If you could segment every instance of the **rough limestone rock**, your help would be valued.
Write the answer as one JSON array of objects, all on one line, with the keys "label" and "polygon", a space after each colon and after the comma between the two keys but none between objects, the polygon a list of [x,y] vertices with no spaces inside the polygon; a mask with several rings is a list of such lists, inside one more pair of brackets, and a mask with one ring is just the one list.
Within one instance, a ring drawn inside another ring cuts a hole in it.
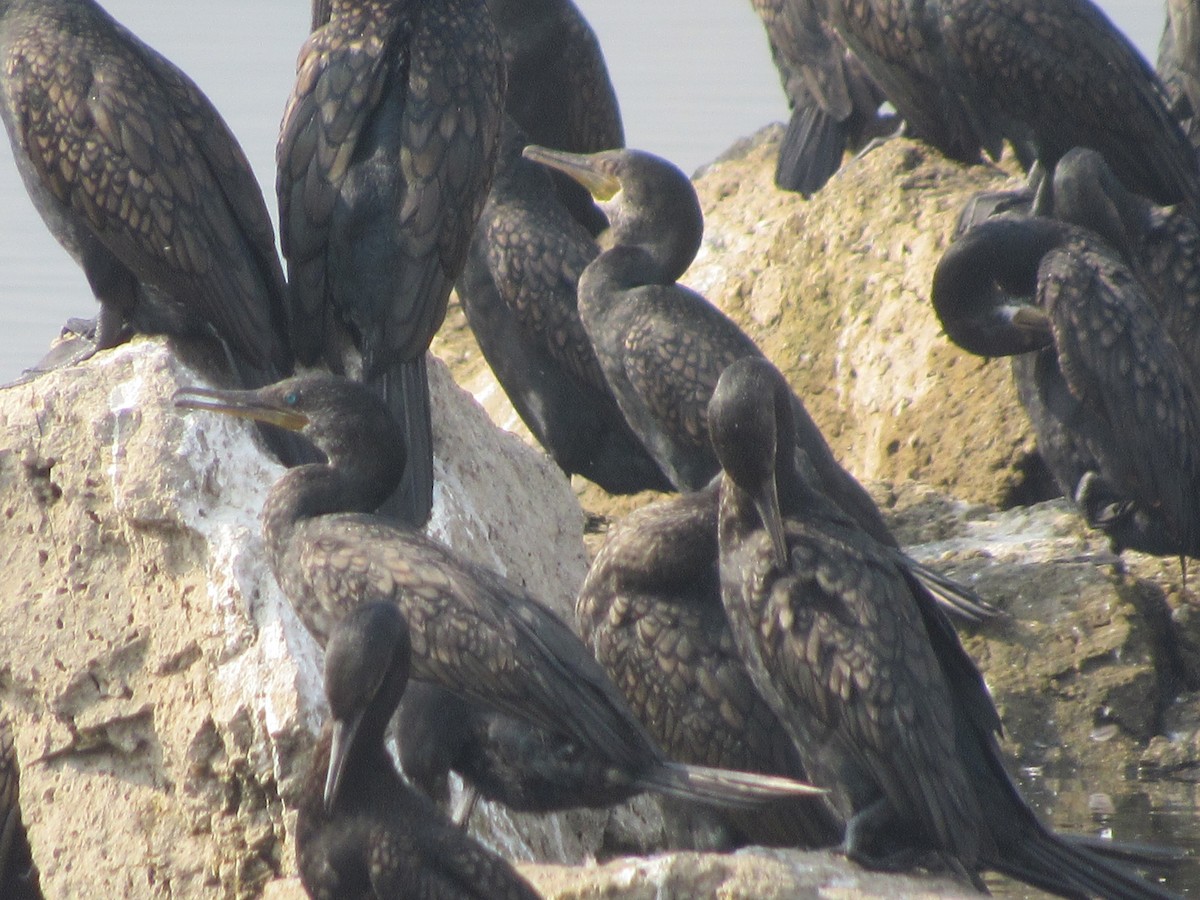
[{"label": "rough limestone rock", "polygon": [[[168,402],[176,387],[201,381],[202,359],[180,362],[163,341],[141,339],[89,362],[0,392],[0,712],[12,719],[21,766],[24,815],[48,897],[300,898],[291,840],[297,784],[321,716],[319,653],[263,568],[257,516],[267,489],[281,471],[258,451],[250,427],[209,414],[177,412]],[[971,582],[1007,615],[963,633],[966,646],[982,666],[1007,726],[1006,752],[1025,792],[1058,826],[1093,832],[1114,822],[1118,836],[1163,838],[1150,811],[1191,802],[1200,771],[1200,631],[1195,603],[1174,563],[1129,554],[1119,564],[1062,501],[1002,510],[1027,480],[1032,440],[1003,362],[984,364],[951,348],[928,311],[928,280],[962,201],[974,190],[1004,183],[1005,171],[947,163],[915,143],[896,141],[846,166],[812,202],[774,190],[771,135],[711,165],[698,183],[708,219],[705,247],[686,279],[743,323],[796,385],[843,461],[868,483],[903,542],[919,557]],[[866,874],[833,854],[751,850],[732,855],[670,854],[580,865],[617,848],[653,848],[662,828],[652,801],[614,811],[543,818],[485,810],[471,819],[490,844],[518,861],[546,896],[572,898],[961,896],[963,886],[930,876],[894,878]],[[437,491],[432,531],[462,552],[505,573],[567,615],[584,570],[583,516],[568,484],[540,453],[497,431],[437,364],[433,365]],[[457,316],[438,338],[436,353],[503,425],[516,423]],[[613,517],[647,497],[612,500],[578,483],[575,491],[594,520]]]}]

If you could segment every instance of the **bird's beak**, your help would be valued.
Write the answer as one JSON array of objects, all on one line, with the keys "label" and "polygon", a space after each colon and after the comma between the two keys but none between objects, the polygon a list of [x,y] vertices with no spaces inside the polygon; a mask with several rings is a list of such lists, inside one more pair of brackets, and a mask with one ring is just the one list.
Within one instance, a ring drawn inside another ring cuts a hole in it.
[{"label": "bird's beak", "polygon": [[177,390],[172,400],[176,408],[206,410],[267,423],[291,431],[302,431],[309,423],[308,418],[300,412],[282,407],[278,403],[265,400],[260,391],[246,390],[221,390],[198,387],[187,387]]},{"label": "bird's beak", "polygon": [[786,536],[775,479],[770,477],[754,498],[754,505],[770,537],[776,565],[781,569],[786,567],[788,560],[788,552]]},{"label": "bird's beak", "polygon": [[331,815],[338,796],[352,745],[362,718],[361,713],[348,723],[338,719],[333,722],[329,764],[324,792],[324,804],[326,812]]},{"label": "bird's beak", "polygon": [[593,154],[577,154],[551,149],[537,145],[527,145],[523,151],[523,157],[564,173],[585,187],[598,202],[608,201],[621,190],[620,179],[600,168],[608,158],[605,153]]}]

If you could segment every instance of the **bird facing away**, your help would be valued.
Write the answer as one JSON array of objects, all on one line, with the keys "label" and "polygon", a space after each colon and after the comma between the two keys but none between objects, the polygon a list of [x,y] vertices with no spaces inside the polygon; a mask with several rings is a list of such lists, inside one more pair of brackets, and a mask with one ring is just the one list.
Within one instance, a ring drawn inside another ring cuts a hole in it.
[{"label": "bird facing away", "polygon": [[[594,152],[624,146],[625,140],[619,106],[598,39],[572,0],[487,0],[502,45],[508,78],[504,112],[527,136],[529,142],[577,153]],[[560,199],[573,218],[594,236],[608,225],[587,191],[571,178],[552,172]]]},{"label": "bird facing away", "polygon": [[1160,555],[1196,555],[1200,548],[1200,398],[1190,366],[1146,298],[1144,288],[1113,248],[1086,229],[1039,217],[1001,216],[977,226],[951,245],[936,268],[931,293],[934,308],[949,337],[964,350],[984,356],[1030,354],[1014,372],[1028,382],[1022,393],[1033,424],[1041,452],[1066,495],[1073,498],[1092,526],[1104,530],[1118,551],[1126,547]]},{"label": "bird facing away", "polygon": [[143,43],[91,0],[3,0],[0,4],[0,110],[24,184],[49,229],[83,269],[100,306],[92,347],[64,361],[78,361],[123,342],[132,331],[219,339],[244,387],[258,387],[291,373],[284,278],[265,201],[240,146],[210,101],[183,72]]},{"label": "bird facing away", "polygon": [[1184,202],[1194,216],[1200,214],[1200,174],[1191,145],[1167,107],[1166,96],[1153,70],[1132,44],[1090,0],[828,0],[828,17],[917,137],[932,144],[948,157],[968,163],[979,161],[981,149],[997,159],[1004,139],[1010,140],[1026,167],[1036,158],[1048,174],[1063,154],[1077,145],[1101,151],[1125,186],[1164,204]]},{"label": "bird facing away", "polygon": [[[579,633],[647,728],[672,759],[698,764],[783,775],[807,781],[802,763],[787,731],[754,686],[736,650],[721,603],[717,535],[718,493],[716,481],[702,490],[662,499],[639,509],[613,525],[592,564],[575,604]],[[842,824],[823,798],[809,797],[781,801],[750,813],[731,809],[667,810],[678,833],[674,841],[698,849],[728,850],[745,845],[817,847],[835,845],[842,839]],[[696,833],[712,842],[711,846],[694,845]],[[701,819],[701,829],[689,820]]]},{"label": "bird facing away", "polygon": [[[568,173],[590,189],[611,222],[605,249],[579,276],[578,312],[606,380],[628,424],[677,490],[696,490],[707,484],[720,470],[706,427],[708,401],[722,369],[739,358],[763,355],[753,340],[706,298],[678,283],[701,245],[703,218],[696,192],[687,176],[666,160],[643,151],[623,149],[579,156],[532,145],[524,150],[525,157]],[[793,397],[797,442],[808,477],[883,544],[898,546],[866,490],[839,464],[798,397]],[[992,610],[968,590],[924,569],[923,574],[940,583],[939,595],[972,618],[987,616]]]},{"label": "bird facing away", "polygon": [[669,491],[673,488],[625,420],[611,392],[578,313],[576,294],[579,276],[600,251],[596,243],[560,200],[547,170],[520,155],[526,140],[518,125],[506,116],[495,180],[481,216],[457,291],[465,314],[485,358],[527,427],[565,473],[578,473],[614,495],[649,490]]},{"label": "bird facing away", "polygon": [[752,5],[763,22],[774,61],[792,113],[779,150],[775,178],[777,187],[810,196],[822,187],[839,167],[847,148],[855,148],[893,127],[887,118],[878,116],[884,97],[859,60],[846,47],[840,35],[829,26],[815,0],[752,0]]},{"label": "bird facing away", "polygon": [[1039,822],[1006,773],[997,743],[1000,721],[982,677],[930,595],[845,516],[833,515],[796,475],[790,447],[791,410],[786,383],[768,362],[750,358],[735,363],[722,376],[711,402],[709,423],[722,466],[718,531],[722,599],[737,649],[755,685],[791,733],[808,772],[827,784],[847,823],[844,847],[849,857],[869,865],[896,866],[933,860],[978,882],[978,871],[990,868],[1065,897],[1161,897],[1170,895],[1079,842],[1056,835]]},{"label": "bird facing away", "polygon": [[610,765],[661,790],[723,802],[753,805],[764,798],[816,790],[787,779],[700,770],[671,763],[630,710],[620,694],[570,628],[547,607],[501,576],[457,556],[452,550],[410,527],[370,514],[394,489],[403,467],[403,434],[384,403],[365,385],[337,376],[323,374],[295,377],[257,391],[225,391],[189,387],[176,393],[177,407],[204,409],[266,422],[301,433],[323,453],[329,462],[292,468],[271,488],[262,515],[264,544],[273,574],[307,629],[324,646],[338,620],[363,603],[375,601],[397,604],[407,621],[412,639],[412,675],[569,739],[607,759]]},{"label": "bird facing away", "polygon": [[410,651],[409,630],[398,608],[385,602],[360,605],[338,624],[326,647],[325,686],[331,715],[319,739],[307,775],[297,816],[297,857],[303,885],[313,900],[417,897],[534,900],[538,895],[510,864],[474,840],[401,779],[384,744],[385,731],[408,682]]},{"label": "bird facing away", "polygon": [[429,0],[417,4],[395,0],[315,0],[312,33],[300,52],[297,79],[285,111],[277,151],[281,241],[290,277],[293,344],[298,360],[310,366],[322,359],[336,371],[350,373],[361,363],[361,378],[385,399],[404,428],[410,460],[399,493],[385,505],[385,512],[416,526],[425,524],[433,502],[432,436],[425,354],[445,315],[449,293],[463,266],[470,238],[491,182],[502,109],[504,81],[502,52],[484,0]]}]

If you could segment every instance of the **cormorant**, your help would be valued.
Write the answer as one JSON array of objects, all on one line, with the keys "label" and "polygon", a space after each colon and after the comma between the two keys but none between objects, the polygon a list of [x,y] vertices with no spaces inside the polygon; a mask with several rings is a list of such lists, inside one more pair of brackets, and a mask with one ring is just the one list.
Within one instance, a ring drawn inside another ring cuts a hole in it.
[{"label": "cormorant", "polygon": [[[704,227],[702,214],[692,182],[676,166],[650,153],[625,149],[580,156],[531,145],[524,150],[525,157],[568,173],[587,187],[611,221],[605,249],[581,274],[578,290],[579,314],[609,386],[629,425],[677,490],[698,490],[720,471],[706,428],[707,404],[721,371],[737,358],[762,355],[750,337],[704,297],[677,282],[698,251]],[[883,544],[898,546],[866,490],[838,463],[798,397],[793,397],[797,439],[809,479]],[[924,569],[922,575],[940,583],[939,595],[974,618],[992,611],[968,590]]]},{"label": "cormorant", "polygon": [[502,110],[504,75],[500,44],[483,0],[428,0],[419,4],[392,0],[313,0],[313,32],[301,50],[296,83],[284,114],[277,151],[281,241],[291,283],[293,344],[298,361],[311,365],[323,358],[337,372],[352,372],[361,360],[361,377],[383,397],[404,427],[410,461],[399,493],[383,509],[418,527],[426,522],[432,505],[432,440],[425,353],[445,315],[449,293],[462,268],[471,236],[491,183]]},{"label": "cormorant", "polygon": [[859,60],[846,47],[840,35],[828,25],[815,0],[751,0],[764,25],[773,58],[792,113],[779,150],[775,178],[777,187],[809,196],[821,188],[840,167],[846,148],[855,148],[890,129],[891,123],[877,114],[884,97]]},{"label": "cormorant", "polygon": [[367,386],[337,376],[317,374],[293,378],[256,391],[227,391],[186,387],[175,394],[177,407],[209,410],[265,422],[302,434],[323,452],[328,462],[291,468],[270,490],[262,515],[263,537],[272,571],[305,627],[324,645],[339,619],[365,602],[386,601],[399,606],[412,632],[412,678],[431,682],[574,741],[608,760],[611,766],[659,790],[716,802],[754,804],[763,798],[814,791],[789,780],[697,769],[670,762],[626,705],[623,698],[570,628],[544,605],[496,573],[468,561],[413,528],[370,514],[396,488],[404,463],[404,436],[385,404]]},{"label": "cormorant", "polygon": [[539,896],[509,863],[474,840],[401,779],[384,744],[385,729],[405,689],[409,674],[410,642],[408,628],[397,606],[386,603],[369,603],[350,612],[330,637],[325,657],[325,687],[331,713],[313,755],[297,815],[297,859],[303,885],[311,897],[326,900],[361,898],[435,897],[532,900]]},{"label": "cormorant", "polygon": [[977,872],[989,868],[1068,897],[1169,897],[1082,841],[1056,835],[1039,822],[1005,771],[997,741],[1002,726],[984,681],[929,593],[846,516],[832,514],[796,473],[791,452],[792,407],[784,378],[765,360],[750,358],[737,361],[721,377],[710,404],[709,425],[723,468],[718,529],[722,598],[736,647],[755,684],[793,736],[808,772],[831,785],[833,799],[847,820],[845,849],[849,857],[869,865],[897,866],[933,858],[980,884]]},{"label": "cormorant", "polygon": [[1181,351],[1146,298],[1144,288],[1113,248],[1088,230],[1053,220],[1009,215],[992,219],[970,230],[947,250],[935,271],[931,294],[933,306],[950,339],[967,351],[985,356],[1030,354],[1014,372],[1036,392],[1036,404],[1026,403],[1044,457],[1066,495],[1079,505],[1091,525],[1106,531],[1117,550],[1128,547],[1159,555],[1200,555],[1200,401],[1194,376]]},{"label": "cormorant", "polygon": [[1165,330],[1183,353],[1192,371],[1200,378],[1200,226],[1181,206],[1163,207],[1125,189],[1098,152],[1078,147],[1064,155],[1054,170],[1053,188],[1053,217],[1095,232],[1119,252],[1145,289],[1144,294]]},{"label": "cormorant", "polygon": [[1200,215],[1200,173],[1192,147],[1168,108],[1162,87],[1146,60],[1090,0],[943,0],[934,4],[912,0],[829,0],[828,17],[915,134],[951,158],[969,163],[978,161],[982,149],[996,159],[1007,137],[1027,168],[1035,158],[1048,175],[1060,157],[1074,146],[1089,146],[1102,152],[1125,186],[1165,204],[1184,202],[1193,215]]},{"label": "cormorant", "polygon": [[[487,0],[500,38],[508,75],[505,111],[532,143],[578,153],[593,152],[625,146],[625,138],[618,102],[597,37],[572,0]],[[551,174],[562,202],[572,217],[595,236],[608,224],[585,189],[570,178],[557,172]]]},{"label": "cormorant", "polygon": [[0,718],[0,895],[8,900],[42,900],[39,874],[32,857],[32,851],[21,815],[19,781],[19,768],[11,722],[5,718]]},{"label": "cormorant", "polygon": [[124,28],[92,0],[3,0],[0,4],[0,110],[24,184],[51,232],[83,269],[100,306],[91,348],[68,359],[75,362],[127,340],[131,331],[218,338],[245,387],[258,387],[291,373],[285,282],[265,201],[245,157],[231,131],[202,91],[179,69]]},{"label": "cormorant", "polygon": [[1156,71],[1167,95],[1169,108],[1180,123],[1194,145],[1200,142],[1200,76],[1200,13],[1195,0],[1166,0],[1166,20],[1159,47]]},{"label": "cormorant", "polygon": [[526,141],[518,125],[506,116],[494,183],[481,216],[457,290],[465,314],[487,363],[532,434],[567,474],[578,473],[614,495],[649,490],[672,491],[672,485],[631,430],[611,393],[577,310],[576,292],[579,275],[599,253],[599,247],[561,202],[546,170],[520,155]]},{"label": "cormorant", "polygon": [[[722,608],[718,572],[717,481],[702,490],[660,500],[637,510],[613,525],[593,562],[576,601],[576,621],[582,637],[647,728],[672,759],[704,765],[770,773],[807,780],[805,769],[788,733],[755,688],[737,652]],[[729,850],[744,845],[819,847],[835,845],[842,839],[842,824],[823,797],[784,800],[752,812],[724,809],[665,809],[670,824],[682,834],[674,840],[686,845],[689,827],[670,820],[698,818],[704,823],[701,833],[716,846],[696,848]]]}]

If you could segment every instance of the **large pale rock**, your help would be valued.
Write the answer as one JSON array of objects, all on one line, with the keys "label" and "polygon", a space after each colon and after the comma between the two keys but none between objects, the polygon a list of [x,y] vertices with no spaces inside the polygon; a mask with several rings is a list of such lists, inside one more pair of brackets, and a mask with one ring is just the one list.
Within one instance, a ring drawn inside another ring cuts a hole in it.
[{"label": "large pale rock", "polygon": [[[260,452],[247,425],[224,417],[175,411],[169,400],[177,387],[203,381],[157,341],[140,340],[81,365],[0,391],[0,560],[7,578],[0,590],[0,704],[14,720],[26,820],[48,896],[256,896],[265,881],[292,867],[290,833],[296,789],[322,709],[318,650],[266,571],[257,518],[267,490],[283,471]],[[436,362],[431,366],[439,485],[430,532],[478,561],[501,571],[567,615],[585,566],[579,509],[564,479],[544,458],[495,428]],[[604,829],[604,816],[583,814],[548,829],[526,831],[518,847],[530,857],[577,861],[594,852]]]}]

